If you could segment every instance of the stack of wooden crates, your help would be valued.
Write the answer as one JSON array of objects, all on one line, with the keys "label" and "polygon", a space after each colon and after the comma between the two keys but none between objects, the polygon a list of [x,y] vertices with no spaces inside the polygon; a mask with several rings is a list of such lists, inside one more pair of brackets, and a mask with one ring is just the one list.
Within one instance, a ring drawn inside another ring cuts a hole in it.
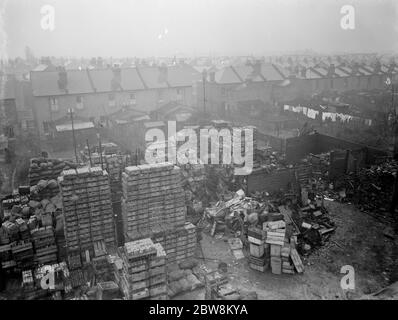
[{"label": "stack of wooden crates", "polygon": [[120,277],[120,281],[119,286],[127,299],[132,300],[150,299],[153,300],[167,300],[166,256],[165,252],[160,244],[154,244],[152,240],[148,238],[126,243],[123,247],[119,248],[119,256],[121,256],[123,261],[123,271]]},{"label": "stack of wooden crates", "polygon": [[166,252],[168,262],[178,262],[193,256],[197,244],[196,229],[194,225],[185,222],[186,210],[184,191],[181,184],[181,174],[179,168],[170,163],[161,163],[163,164],[143,165],[131,167],[127,167],[122,177],[123,193],[122,205],[123,223],[126,239],[133,241],[145,238],[150,238],[155,242],[161,244]]},{"label": "stack of wooden crates", "polygon": [[266,236],[264,231],[258,228],[253,227],[248,230],[248,240],[250,244],[249,266],[253,269],[264,273],[267,269],[269,264],[269,248],[270,250],[269,244],[265,244],[265,236]]},{"label": "stack of wooden crates", "polygon": [[111,247],[115,246],[115,229],[111,199],[109,181],[107,172],[98,167],[90,168],[86,167],[84,168],[74,169],[63,171],[59,179],[63,204],[64,222],[65,237],[68,254],[68,259],[71,264],[79,266],[79,256],[84,260],[89,261],[94,255],[94,250],[93,243],[97,241],[104,241],[107,246]]},{"label": "stack of wooden crates", "polygon": [[186,212],[184,192],[181,186],[181,180],[180,169],[169,163],[158,164],[134,166],[125,168],[122,178],[123,196],[122,204],[124,228],[126,234],[136,232],[143,229],[149,229],[160,224],[175,227],[183,226],[185,222],[185,216]]}]

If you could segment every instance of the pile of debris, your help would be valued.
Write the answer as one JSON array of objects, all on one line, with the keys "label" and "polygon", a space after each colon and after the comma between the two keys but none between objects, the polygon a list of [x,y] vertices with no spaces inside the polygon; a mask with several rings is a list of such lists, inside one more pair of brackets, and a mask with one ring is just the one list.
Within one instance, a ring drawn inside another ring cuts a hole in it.
[{"label": "pile of debris", "polygon": [[255,156],[253,164],[253,170],[264,170],[269,173],[274,171],[280,169],[286,168],[285,157],[279,153],[268,146],[264,147],[258,147],[255,151]]},{"label": "pile of debris", "polygon": [[334,198],[344,199],[355,203],[360,210],[367,212],[371,212],[375,213],[380,212],[387,212],[389,208],[388,207],[392,197],[394,181],[398,170],[398,163],[395,161],[388,161],[378,165],[374,165],[369,168],[361,168],[357,174],[351,174],[345,176],[336,182],[335,189],[340,192],[334,194]]}]

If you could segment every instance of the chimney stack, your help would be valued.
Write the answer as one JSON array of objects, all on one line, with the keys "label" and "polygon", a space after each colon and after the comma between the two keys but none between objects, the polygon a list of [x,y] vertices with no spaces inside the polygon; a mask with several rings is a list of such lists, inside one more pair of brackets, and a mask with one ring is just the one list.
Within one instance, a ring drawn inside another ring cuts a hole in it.
[{"label": "chimney stack", "polygon": [[307,72],[307,67],[306,69],[305,67],[301,69],[301,76],[302,78],[306,78]]},{"label": "chimney stack", "polygon": [[159,83],[166,82],[167,82],[168,78],[168,69],[167,65],[163,64],[159,67]]},{"label": "chimney stack", "polygon": [[253,70],[252,73],[252,74],[254,77],[260,75],[261,73],[261,60],[256,60],[252,65]]},{"label": "chimney stack", "polygon": [[112,69],[113,73],[113,77],[111,83],[112,91],[117,91],[119,88],[121,91],[121,69],[119,65],[115,64],[113,68]]},{"label": "chimney stack", "polygon": [[60,90],[64,90],[67,91],[67,83],[68,85],[67,74],[66,69],[63,67],[58,67],[58,75],[59,77],[58,82],[58,86]]},{"label": "chimney stack", "polygon": [[209,81],[211,82],[215,82],[215,71],[213,70],[209,72]]},{"label": "chimney stack", "polygon": [[334,64],[330,64],[329,68],[328,69],[328,77],[333,77],[335,73],[335,66]]}]

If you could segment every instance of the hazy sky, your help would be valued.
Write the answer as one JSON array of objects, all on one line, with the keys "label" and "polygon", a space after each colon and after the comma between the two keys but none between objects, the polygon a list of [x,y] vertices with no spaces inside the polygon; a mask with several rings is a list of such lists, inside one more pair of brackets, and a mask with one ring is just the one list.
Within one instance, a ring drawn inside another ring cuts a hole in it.
[{"label": "hazy sky", "polygon": [[[272,52],[310,49],[323,52],[348,51],[353,52],[398,51],[398,0],[0,0],[0,49],[10,57],[22,56],[27,44],[37,56],[112,56],[116,57],[127,56],[191,55],[216,54],[251,54],[260,55]],[[42,17],[40,11],[41,7],[47,3],[55,7],[55,31],[43,31],[40,24]],[[355,7],[355,30],[343,30],[340,25],[341,7],[349,3]]]}]

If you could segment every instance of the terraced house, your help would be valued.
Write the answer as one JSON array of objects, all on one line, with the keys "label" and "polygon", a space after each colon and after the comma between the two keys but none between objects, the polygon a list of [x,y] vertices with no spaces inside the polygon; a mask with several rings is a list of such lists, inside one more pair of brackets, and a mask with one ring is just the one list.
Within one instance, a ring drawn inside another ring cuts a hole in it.
[{"label": "terraced house", "polygon": [[193,82],[197,80],[198,72],[188,65],[177,65],[168,67],[164,66],[156,67],[141,67],[121,68],[116,66],[111,68],[79,70],[67,70],[60,68],[56,71],[30,72],[33,100],[33,110],[36,123],[42,137],[58,126],[69,124],[70,120],[68,110],[73,107],[75,120],[83,127],[85,122],[89,126],[94,121],[100,121],[124,109],[133,109],[149,113],[172,101],[177,101],[184,105],[191,106],[197,101],[193,97]]}]

